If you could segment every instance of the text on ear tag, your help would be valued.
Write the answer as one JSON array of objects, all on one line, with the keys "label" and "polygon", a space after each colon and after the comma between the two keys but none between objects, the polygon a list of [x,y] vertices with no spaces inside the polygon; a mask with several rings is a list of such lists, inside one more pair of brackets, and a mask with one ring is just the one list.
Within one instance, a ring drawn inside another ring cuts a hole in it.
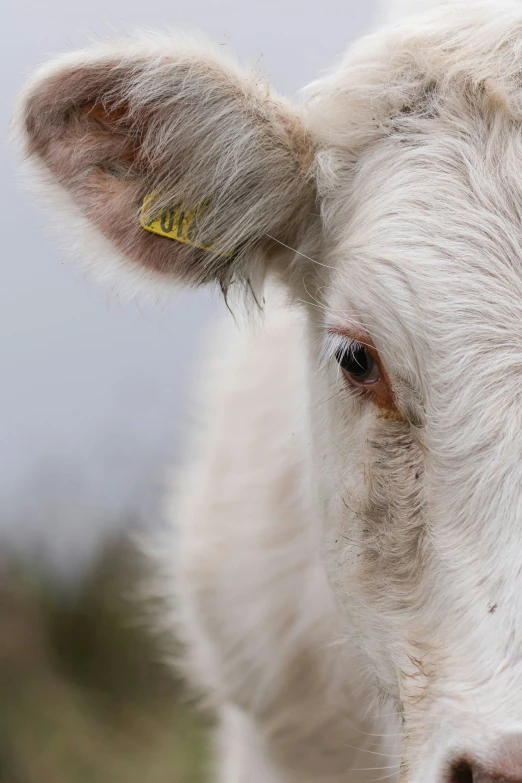
[{"label": "text on ear tag", "polygon": [[[217,252],[216,248],[212,246],[206,246],[196,242],[198,215],[202,214],[205,208],[201,207],[192,211],[175,207],[162,209],[160,213],[152,216],[150,209],[154,198],[153,194],[147,194],[144,199],[140,215],[140,226],[150,232],[208,252]],[[218,252],[219,256],[231,257],[232,253]]]}]

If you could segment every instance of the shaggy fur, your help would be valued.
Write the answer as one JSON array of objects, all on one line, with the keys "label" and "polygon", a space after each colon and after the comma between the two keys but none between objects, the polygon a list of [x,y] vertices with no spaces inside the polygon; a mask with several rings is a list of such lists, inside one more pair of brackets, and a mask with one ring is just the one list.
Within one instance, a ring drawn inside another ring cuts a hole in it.
[{"label": "shaggy fur", "polygon": [[[20,101],[17,120],[28,154],[44,164],[54,181],[67,189],[72,200],[118,251],[135,263],[195,285],[217,279],[225,289],[233,281],[249,279],[260,265],[258,255],[270,261],[281,247],[266,236],[274,234],[291,245],[299,240],[304,210],[314,211],[315,185],[308,172],[313,160],[313,142],[298,115],[291,114],[284,104],[254,72],[247,77],[216,47],[190,40],[153,37],[136,40],[123,40],[59,58],[28,84]],[[143,232],[137,217],[146,194],[155,193],[154,210],[174,206],[187,213],[203,206],[194,242],[216,248],[216,253],[208,253]]]},{"label": "shaggy fur", "polygon": [[[522,410],[522,10],[515,3],[450,2],[358,42],[335,72],[310,86],[299,109],[277,98],[254,74],[245,74],[213,47],[185,41],[118,42],[62,59],[37,74],[21,98],[16,121],[27,152],[116,250],[157,274],[195,283],[213,279],[226,288],[235,281],[258,290],[264,277],[279,279],[267,285],[264,328],[240,333],[229,327],[229,352],[206,363],[200,440],[189,468],[178,478],[169,515],[176,529],[159,558],[168,617],[187,644],[187,675],[208,696],[220,718],[219,778],[225,783],[360,783],[399,777],[408,782],[522,780],[522,465],[520,441]],[[164,205],[209,206],[197,239],[233,256],[209,253],[140,231],[137,218],[142,198],[153,190]],[[386,411],[345,383],[334,358],[338,349],[363,334],[372,340],[393,391],[394,408]]]}]

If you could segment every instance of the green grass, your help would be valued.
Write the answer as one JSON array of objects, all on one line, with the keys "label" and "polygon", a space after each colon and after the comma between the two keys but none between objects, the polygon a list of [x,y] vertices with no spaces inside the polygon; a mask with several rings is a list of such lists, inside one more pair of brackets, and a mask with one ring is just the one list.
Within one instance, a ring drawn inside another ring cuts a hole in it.
[{"label": "green grass", "polygon": [[160,661],[158,649],[140,620],[140,612],[128,598],[139,571],[126,546],[108,547],[85,579],[71,592],[62,590],[48,577],[20,567],[10,569],[0,581],[0,783],[144,783],[204,783],[209,763],[208,723],[189,705],[182,685]]}]

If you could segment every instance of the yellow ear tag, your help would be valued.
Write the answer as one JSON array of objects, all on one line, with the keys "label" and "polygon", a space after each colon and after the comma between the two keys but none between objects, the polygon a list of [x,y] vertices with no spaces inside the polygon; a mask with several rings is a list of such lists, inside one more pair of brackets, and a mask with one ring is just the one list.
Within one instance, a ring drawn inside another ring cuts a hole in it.
[{"label": "yellow ear tag", "polygon": [[[154,198],[154,194],[147,194],[144,199],[140,215],[140,224],[142,228],[150,232],[208,252],[217,252],[215,247],[201,245],[193,239],[197,232],[197,220],[206,207],[202,206],[193,211],[183,210],[176,208],[165,208],[158,214],[151,217],[150,208]],[[234,254],[219,252],[218,255],[229,258]]]}]

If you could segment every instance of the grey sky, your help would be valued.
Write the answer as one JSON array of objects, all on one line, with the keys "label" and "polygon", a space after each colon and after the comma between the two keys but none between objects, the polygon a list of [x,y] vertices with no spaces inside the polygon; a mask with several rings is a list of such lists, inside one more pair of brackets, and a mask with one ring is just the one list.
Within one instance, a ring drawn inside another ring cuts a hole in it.
[{"label": "grey sky", "polygon": [[[0,528],[79,541],[93,532],[82,530],[91,506],[112,509],[131,508],[154,491],[154,467],[175,454],[187,419],[186,395],[191,363],[204,328],[222,305],[208,293],[180,292],[166,308],[155,308],[152,302],[141,310],[133,303],[122,303],[101,286],[86,281],[60,250],[60,241],[45,233],[44,215],[16,183],[12,150],[6,147],[0,160],[2,187],[0,192],[3,242],[0,295],[0,495],[4,505]],[[29,71],[51,55],[83,45],[90,38],[142,27],[201,29],[220,42],[226,42],[242,61],[257,62],[278,89],[290,95],[336,61],[352,39],[369,27],[373,3],[356,0],[219,0],[156,0],[146,3],[141,0],[5,0],[2,15],[0,86],[2,123],[6,128],[15,96]],[[48,511],[39,515],[38,506],[63,507],[81,497],[85,513],[71,513],[58,531]]]}]

